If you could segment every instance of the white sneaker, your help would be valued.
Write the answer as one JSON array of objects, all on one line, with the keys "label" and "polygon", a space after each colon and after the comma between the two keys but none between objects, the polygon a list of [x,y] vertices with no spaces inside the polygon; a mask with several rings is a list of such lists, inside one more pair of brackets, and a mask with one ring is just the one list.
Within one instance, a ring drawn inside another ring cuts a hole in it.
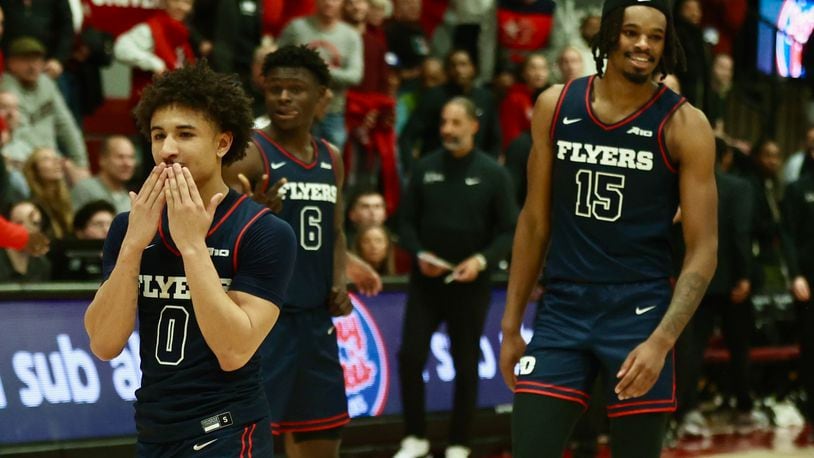
[{"label": "white sneaker", "polygon": [[417,436],[406,436],[401,442],[401,446],[398,452],[394,456],[393,458],[423,458],[430,452],[430,444],[428,440],[416,437]]},{"label": "white sneaker", "polygon": [[462,446],[451,446],[446,448],[445,453],[445,458],[468,458],[470,455],[470,449]]},{"label": "white sneaker", "polygon": [[694,409],[686,413],[678,429],[678,435],[680,438],[685,437],[702,437],[707,438],[712,436],[708,421],[700,411]]}]

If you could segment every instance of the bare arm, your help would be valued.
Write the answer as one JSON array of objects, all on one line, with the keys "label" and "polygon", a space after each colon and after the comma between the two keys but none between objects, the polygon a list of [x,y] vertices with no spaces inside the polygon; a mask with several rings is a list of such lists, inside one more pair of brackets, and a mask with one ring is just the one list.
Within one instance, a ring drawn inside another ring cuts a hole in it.
[{"label": "bare arm", "polygon": [[549,132],[556,104],[562,90],[562,85],[557,85],[544,92],[538,99],[535,105],[532,121],[532,133],[533,143],[528,164],[528,178],[527,199],[518,219],[514,239],[506,305],[502,321],[503,340],[500,365],[504,380],[510,388],[514,388],[515,380],[514,367],[525,349],[525,343],[520,335],[520,327],[530,294],[537,281],[550,238],[551,175],[553,160]]},{"label": "bare arm", "polygon": [[620,380],[615,389],[620,400],[641,396],[647,393],[656,381],[663,367],[666,356],[689,321],[699,304],[715,271],[717,259],[717,193],[714,175],[714,139],[710,125],[702,113],[685,103],[675,114],[667,126],[666,140],[669,150],[678,163],[679,182],[683,232],[686,250],[681,270],[667,311],[659,324],[647,340],[631,351],[617,374]]},{"label": "bare arm", "polygon": [[110,360],[118,356],[135,328],[138,290],[138,277],[141,261],[141,257],[144,247],[137,247],[128,243],[123,243],[115,267],[110,276],[98,289],[84,316],[84,323],[86,331],[90,339],[90,347],[95,356],[103,360]]},{"label": "bare arm", "polygon": [[130,193],[132,206],[127,229],[111,274],[96,293],[84,316],[85,329],[89,336],[91,349],[96,356],[104,360],[110,360],[118,355],[126,343],[134,328],[137,308],[138,282],[142,253],[147,245],[153,239],[164,204],[164,164],[155,167],[138,194]]},{"label": "bare arm", "polygon": [[353,309],[347,294],[347,279],[346,275],[347,261],[347,243],[344,231],[344,205],[342,192],[344,175],[344,167],[341,156],[335,146],[330,145],[334,159],[333,165],[336,178],[337,194],[334,215],[333,277],[332,290],[329,307],[331,313],[335,316],[348,315]]},{"label": "bare arm", "polygon": [[715,271],[717,262],[717,190],[714,175],[714,138],[708,122],[702,113],[687,104],[675,112],[675,117],[668,125],[666,136],[667,145],[679,164],[680,203],[683,220],[682,226],[686,252],[670,305],[663,319],[650,337],[664,342],[668,349],[672,347],[697,308]]},{"label": "bare arm", "polygon": [[197,322],[207,344],[215,354],[223,371],[237,370],[244,366],[254,354],[279,317],[279,309],[276,304],[244,292],[236,291],[224,292],[217,273],[204,243],[193,249],[182,252],[184,267]]}]

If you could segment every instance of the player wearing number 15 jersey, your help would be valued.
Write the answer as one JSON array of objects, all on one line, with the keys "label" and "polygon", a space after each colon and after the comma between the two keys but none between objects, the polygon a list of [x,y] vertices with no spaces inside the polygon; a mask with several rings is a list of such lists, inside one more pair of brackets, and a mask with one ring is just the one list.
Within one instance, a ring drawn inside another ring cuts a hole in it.
[{"label": "player wearing number 15 jersey", "polygon": [[[521,458],[560,457],[573,426],[588,403],[594,380],[600,375],[605,384],[613,457],[652,458],[660,456],[666,413],[676,409],[672,347],[700,301],[715,269],[717,236],[713,135],[705,116],[672,91],[654,81],[681,66],[683,55],[675,34],[668,0],[605,0],[601,28],[593,46],[599,74],[548,89],[537,100],[532,122],[533,147],[529,158],[527,199],[516,229],[506,308],[502,325],[501,370],[508,385],[515,391],[513,414],[513,454]],[[547,282],[528,347],[520,334],[521,318],[544,257]],[[671,269],[669,231],[680,203],[687,252],[673,292],[669,280]]]},{"label": "player wearing number 15 jersey", "polygon": [[271,410],[271,429],[275,435],[284,435],[286,454],[295,457],[338,457],[341,428],[349,422],[343,372],[339,360],[338,347],[331,317],[351,312],[345,281],[346,246],[343,224],[342,184],[343,172],[342,163],[332,145],[311,135],[310,130],[318,106],[324,99],[330,79],[328,67],[316,51],[304,46],[286,46],[266,56],[263,67],[266,103],[271,125],[254,133],[245,158],[225,168],[224,177],[231,186],[252,194],[253,198],[268,205],[293,227],[298,240],[298,251],[295,271],[282,310],[279,323],[262,346],[264,383]]},{"label": "player wearing number 15 jersey", "polygon": [[85,314],[85,324],[94,354],[107,361],[121,352],[138,318],[142,380],[136,395],[137,456],[143,457],[244,457],[273,455],[272,438],[266,426],[269,412],[261,382],[259,346],[276,323],[295,260],[295,238],[290,226],[261,205],[227,187],[221,175],[221,166],[243,156],[252,125],[249,101],[235,78],[216,74],[203,64],[170,72],[146,88],[135,111],[139,128],[150,137],[153,158],[157,164],[137,195],[131,192],[132,210],[115,218],[105,243],[103,261],[105,279]]}]

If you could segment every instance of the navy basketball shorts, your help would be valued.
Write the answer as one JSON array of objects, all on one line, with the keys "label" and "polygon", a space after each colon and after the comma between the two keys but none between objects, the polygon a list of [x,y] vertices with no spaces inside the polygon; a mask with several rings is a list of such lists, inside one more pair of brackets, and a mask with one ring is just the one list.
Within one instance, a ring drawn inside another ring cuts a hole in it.
[{"label": "navy basketball shorts", "polygon": [[308,310],[283,311],[274,327],[261,348],[262,353],[263,381],[271,412],[271,429],[273,434],[317,432],[340,428],[349,422],[343,370],[340,364],[336,334],[330,315],[325,307]]},{"label": "navy basketball shorts", "polygon": [[668,280],[659,280],[618,284],[596,284],[553,282],[547,286],[537,312],[533,337],[520,361],[515,393],[527,393],[553,397],[577,403],[587,408],[594,381],[601,370],[604,375],[608,417],[615,417],[632,414],[676,411],[676,395],[673,350],[668,353],[663,369],[651,390],[643,396],[621,401],[613,391],[619,380],[616,375],[630,352],[647,339],[660,322],[668,308],[672,293]]},{"label": "navy basketball shorts", "polygon": [[139,441],[136,447],[136,456],[140,458],[169,458],[174,457],[207,458],[221,458],[225,457],[244,458],[264,458],[273,457],[273,438],[271,432],[268,428],[268,417],[255,422],[239,426],[235,426],[226,428],[186,440],[167,443],[147,443]]}]

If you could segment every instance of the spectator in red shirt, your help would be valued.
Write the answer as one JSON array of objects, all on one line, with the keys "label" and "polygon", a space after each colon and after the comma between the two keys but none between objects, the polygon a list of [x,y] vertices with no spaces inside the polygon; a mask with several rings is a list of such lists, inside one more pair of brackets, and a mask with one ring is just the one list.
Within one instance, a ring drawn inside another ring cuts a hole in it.
[{"label": "spectator in red shirt", "polygon": [[503,143],[501,148],[505,151],[509,144],[523,132],[530,129],[530,122],[535,100],[532,99],[532,95],[550,86],[550,70],[547,59],[541,54],[535,53],[527,56],[520,68],[520,81],[512,85],[500,105],[500,120]]}]

